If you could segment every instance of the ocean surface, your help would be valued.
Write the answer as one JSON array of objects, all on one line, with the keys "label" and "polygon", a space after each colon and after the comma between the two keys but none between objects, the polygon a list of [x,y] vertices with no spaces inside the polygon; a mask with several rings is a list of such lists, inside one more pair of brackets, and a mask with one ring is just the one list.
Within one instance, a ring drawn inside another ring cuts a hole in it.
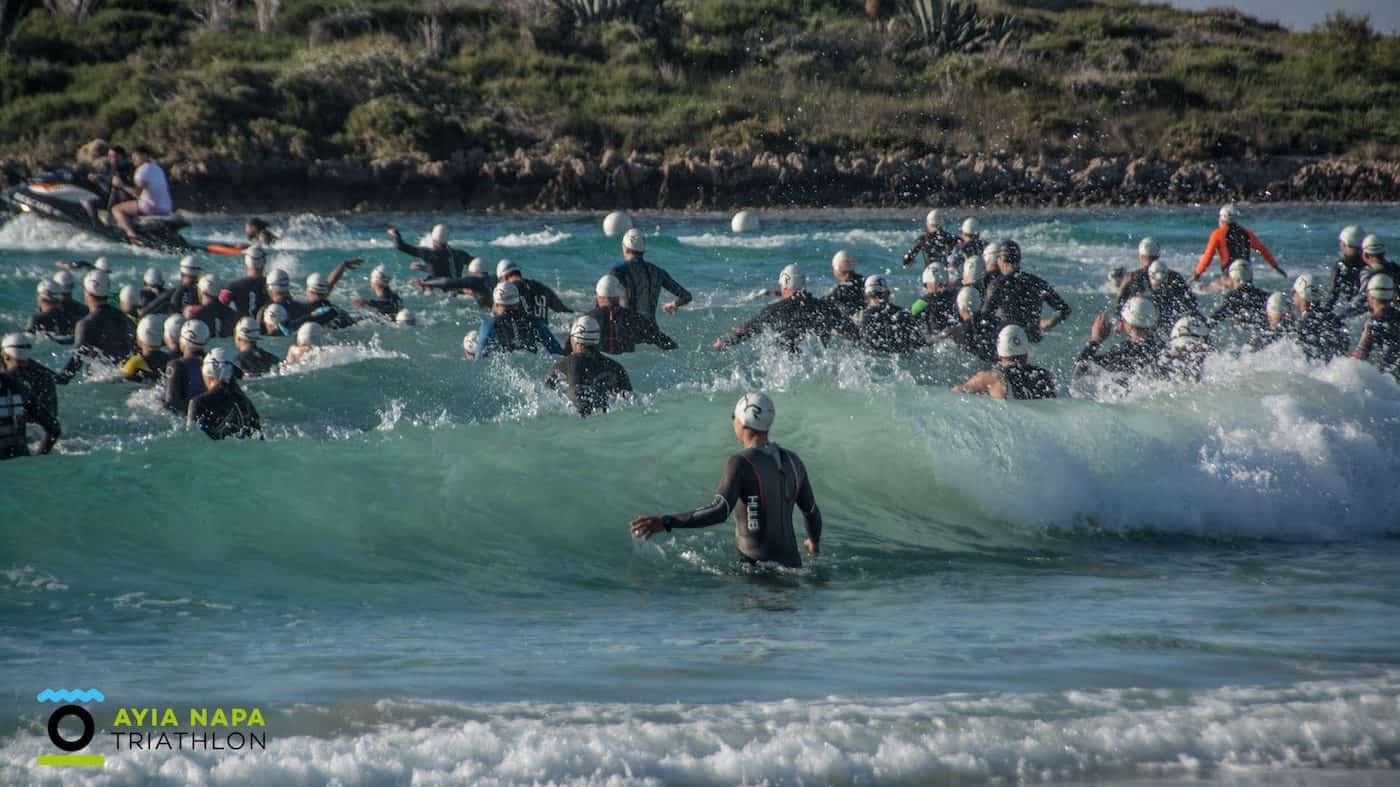
[{"label": "ocean surface", "polygon": [[[696,294],[695,304],[659,321],[682,349],[622,356],[640,400],[602,416],[579,420],[540,384],[551,358],[522,355],[474,366],[461,360],[460,339],[481,320],[471,299],[418,294],[383,228],[395,223],[412,242],[446,220],[458,245],[494,262],[507,256],[580,308],[618,253],[594,214],[270,216],[282,240],[271,259],[297,281],[353,255],[370,260],[335,291],[337,303],[366,292],[369,267],[383,262],[421,323],[412,328],[369,322],[339,333],[306,369],[246,385],[268,428],[269,440],[213,443],[162,414],[155,395],[97,370],[60,392],[65,437],[56,455],[0,465],[0,784],[684,784],[1400,784],[1400,384],[1360,362],[1309,365],[1289,346],[1213,358],[1200,385],[1149,384],[1125,392],[1071,382],[1070,369],[1095,313],[1109,303],[1106,269],[1134,263],[1138,237],[1155,235],[1173,269],[1187,271],[1214,224],[1214,207],[1200,209],[978,213],[990,237],[1019,240],[1029,269],[1055,284],[1076,312],[1032,351],[1073,398],[1013,404],[948,393],[978,367],[947,346],[908,358],[869,358],[840,343],[790,358],[764,342],[713,354],[709,342],[760,309],[783,264],[803,263],[814,290],[826,290],[832,253],[848,248],[866,273],[889,270],[899,303],[916,298],[919,269],[898,266],[923,212],[770,214],[757,234],[734,235],[721,215],[640,214],[649,254]],[[798,572],[741,571],[734,559],[732,524],[634,542],[627,519],[707,504],[733,441],[728,412],[749,388],[767,389],[777,402],[776,440],[806,460],[826,522],[822,555]],[[174,279],[177,258],[100,244],[35,220],[0,227],[0,333],[18,329],[33,310],[34,284],[59,258],[109,256],[121,285],[155,265]],[[267,751],[115,751],[106,730],[115,707],[258,706],[267,717]],[[1245,219],[1293,273],[1327,274],[1340,225],[1357,222],[1400,245],[1400,207],[1310,205],[1249,208]],[[52,752],[36,693],[45,688],[100,688],[99,769],[43,768],[35,757]],[[236,241],[242,217],[198,216],[187,238]],[[36,358],[58,368],[67,350],[43,343]],[[239,275],[240,259],[208,257],[225,278]],[[1258,284],[1284,290],[1289,282],[1260,267]]]}]

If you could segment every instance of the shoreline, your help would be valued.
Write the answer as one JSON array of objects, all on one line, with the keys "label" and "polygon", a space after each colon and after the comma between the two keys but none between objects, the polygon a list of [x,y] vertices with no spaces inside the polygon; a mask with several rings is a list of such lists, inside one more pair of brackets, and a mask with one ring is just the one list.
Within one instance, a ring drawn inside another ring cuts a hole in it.
[{"label": "shoreline", "polygon": [[[634,212],[723,213],[742,208],[770,211],[813,210],[903,210],[931,205],[950,208],[1027,209],[1182,207],[1237,201],[1255,204],[1336,202],[1370,204],[1400,202],[1400,162],[1332,157],[1298,157],[1174,162],[1144,158],[1108,157],[1027,161],[1021,157],[868,155],[810,156],[718,148],[672,156],[608,150],[596,158],[517,153],[488,159],[481,150],[460,152],[448,161],[334,159],[237,161],[221,157],[161,162],[169,173],[176,204],[194,213],[338,213],[446,211],[588,213],[618,209]],[[65,165],[82,177],[96,168],[106,144],[96,139]],[[12,183],[22,170],[15,162],[0,161],[0,169]]]}]

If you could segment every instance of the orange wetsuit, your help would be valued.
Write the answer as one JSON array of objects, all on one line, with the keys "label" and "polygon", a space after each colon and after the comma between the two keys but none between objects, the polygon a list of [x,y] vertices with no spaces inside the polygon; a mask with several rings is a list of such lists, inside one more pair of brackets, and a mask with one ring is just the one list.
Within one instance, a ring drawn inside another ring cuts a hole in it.
[{"label": "orange wetsuit", "polygon": [[1268,264],[1276,271],[1283,273],[1271,252],[1258,238],[1254,233],[1238,224],[1232,223],[1225,227],[1219,227],[1212,233],[1206,248],[1195,269],[1195,277],[1200,277],[1210,266],[1212,258],[1218,255],[1222,271],[1228,273],[1229,265],[1235,260],[1250,260],[1251,250],[1258,251]]}]

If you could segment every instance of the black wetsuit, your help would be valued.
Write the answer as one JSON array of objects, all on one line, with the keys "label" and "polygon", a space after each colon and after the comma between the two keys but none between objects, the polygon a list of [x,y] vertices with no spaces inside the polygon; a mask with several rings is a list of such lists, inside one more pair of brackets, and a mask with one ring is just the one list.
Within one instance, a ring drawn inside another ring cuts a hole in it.
[{"label": "black wetsuit", "polygon": [[241,317],[234,309],[216,300],[212,300],[197,307],[189,316],[189,320],[203,322],[208,328],[212,337],[225,338],[233,336],[237,320]]},{"label": "black wetsuit", "polygon": [[926,265],[945,265],[948,257],[957,247],[959,239],[941,228],[937,228],[924,234],[904,256],[902,262],[906,268],[915,261],[919,254],[923,255]]},{"label": "black wetsuit", "polygon": [[1360,287],[1362,274],[1366,266],[1361,255],[1357,254],[1354,258],[1349,259],[1344,257],[1338,259],[1333,267],[1329,294],[1325,305],[1328,310],[1334,309],[1338,303],[1350,303],[1361,291]]},{"label": "black wetsuit", "polygon": [[1141,296],[1148,297],[1153,297],[1149,274],[1147,268],[1141,267],[1127,274],[1119,288],[1117,298],[1117,306],[1120,311],[1123,305],[1132,298]]},{"label": "black wetsuit", "polygon": [[[149,286],[144,286],[140,292],[140,304],[139,315],[144,316],[151,314],[163,314],[168,313],[169,309],[168,299],[163,298],[166,292],[163,288],[159,289]],[[165,306],[153,309],[151,306],[160,300]]]},{"label": "black wetsuit", "polygon": [[1154,335],[1141,342],[1124,341],[1109,350],[1100,352],[1100,344],[1091,341],[1076,359],[1076,375],[1088,374],[1095,365],[1112,374],[1122,382],[1128,377],[1143,374],[1158,374],[1162,356],[1165,351],[1165,346],[1161,340]]},{"label": "black wetsuit", "polygon": [[178,414],[186,414],[190,400],[205,392],[202,374],[203,353],[188,357],[173,358],[167,365],[166,370],[164,405],[171,411]]},{"label": "black wetsuit", "polygon": [[328,330],[340,330],[354,325],[356,321],[354,315],[341,309],[327,300],[314,304],[307,304],[308,311],[305,316],[294,321],[289,316],[288,325],[299,325],[308,322],[318,323]]},{"label": "black wetsuit", "polygon": [[793,522],[794,505],[803,513],[808,538],[819,546],[822,533],[822,516],[816,503],[806,469],[797,455],[771,443],[737,452],[728,458],[713,503],[694,511],[663,516],[661,520],[668,531],[679,528],[700,528],[722,523],[734,513],[736,545],[742,557],[751,562],[772,562],[795,568],[802,565]]},{"label": "black wetsuit", "polygon": [[260,418],[251,402],[234,380],[221,383],[216,389],[201,394],[192,399],[187,406],[187,422],[198,427],[212,439],[260,437],[262,428]]},{"label": "black wetsuit", "polygon": [[480,308],[489,310],[493,305],[493,292],[498,280],[493,274],[485,273],[481,274],[468,274],[457,278],[428,279],[424,281],[444,291],[466,291],[474,298]]},{"label": "black wetsuit", "polygon": [[261,275],[244,277],[231,282],[223,288],[231,293],[228,305],[238,317],[250,316],[256,316],[262,307],[271,300],[267,288],[266,278]]},{"label": "black wetsuit", "polygon": [[1247,342],[1250,350],[1259,351],[1279,342],[1293,337],[1294,326],[1291,318],[1285,318],[1282,322],[1253,331]]},{"label": "black wetsuit", "polygon": [[1357,293],[1348,307],[1338,315],[1344,318],[1349,318],[1369,313],[1369,307],[1367,299],[1367,289],[1371,280],[1374,276],[1384,274],[1390,276],[1394,282],[1400,283],[1400,265],[1385,259],[1379,266],[1366,266],[1360,275]]},{"label": "black wetsuit", "polygon": [[1354,355],[1363,360],[1368,360],[1382,370],[1390,373],[1400,379],[1400,311],[1391,305],[1378,317],[1368,317]]},{"label": "black wetsuit", "polygon": [[859,339],[859,331],[833,300],[817,298],[805,290],[765,306],[756,317],[735,328],[720,340],[725,347],[733,346],[767,332],[776,333],[781,346],[789,352],[796,352],[805,336],[814,336],[824,343],[835,333],[852,340]]},{"label": "black wetsuit", "polygon": [[1333,312],[1320,306],[1311,306],[1296,319],[1293,329],[1294,338],[1303,350],[1305,355],[1310,361],[1326,363],[1335,357],[1347,354],[1350,348],[1349,335],[1343,322]]},{"label": "black wetsuit", "polygon": [[970,240],[959,240],[957,246],[957,250],[961,257],[965,258],[971,256],[982,257],[987,245],[980,237],[975,237]]},{"label": "black wetsuit", "polygon": [[1021,400],[1057,398],[1057,387],[1055,378],[1049,370],[1026,363],[1015,363],[1000,368],[1008,398]]},{"label": "black wetsuit", "polygon": [[70,320],[75,324],[88,315],[89,311],[86,305],[69,297],[60,299],[59,307]]},{"label": "black wetsuit", "polygon": [[[284,324],[289,330],[293,330],[305,321],[313,308],[307,303],[289,298],[277,303],[287,312],[287,318]],[[264,305],[257,316],[260,325],[264,324],[263,315],[272,302]]]},{"label": "black wetsuit", "polygon": [[619,306],[604,307],[599,305],[587,314],[598,322],[601,332],[600,351],[609,354],[622,354],[634,352],[638,344],[652,344],[663,350],[674,350],[678,346],[675,341],[661,331],[656,323],[627,308]]},{"label": "black wetsuit", "polygon": [[975,315],[970,322],[961,322],[950,331],[950,335],[961,350],[984,362],[993,362],[997,360],[996,349],[999,327],[994,323],[984,319],[979,315]]},{"label": "black wetsuit", "polygon": [[26,432],[26,425],[31,422],[40,425],[45,431],[49,442],[56,441],[61,435],[61,428],[56,418],[31,401],[31,392],[24,382],[9,373],[0,372],[0,460],[29,456]]},{"label": "black wetsuit", "polygon": [[186,307],[199,305],[199,296],[196,283],[182,284],[166,291],[141,309],[143,314],[162,314],[167,313],[184,314]]},{"label": "black wetsuit", "polygon": [[1039,342],[1041,338],[1040,319],[1042,304],[1048,305],[1058,313],[1060,321],[1064,321],[1071,313],[1071,308],[1057,292],[1044,280],[1037,276],[1021,271],[1014,271],[988,287],[989,292],[982,313],[1002,327],[1015,324],[1023,327],[1030,342]]},{"label": "black wetsuit", "polygon": [[158,382],[162,376],[173,356],[162,347],[151,351],[137,354],[128,359],[124,367],[124,376],[127,381],[145,384]]},{"label": "black wetsuit", "polygon": [[[1157,327],[1160,333],[1168,335],[1175,324],[1180,318],[1193,315],[1203,317],[1200,313],[1198,301],[1185,278],[1175,271],[1169,271],[1163,283],[1151,291],[1150,295],[1159,313]],[[1120,311],[1122,306],[1124,302],[1120,302]]]},{"label": "black wetsuit", "polygon": [[934,294],[925,293],[910,310],[921,325],[926,334],[932,335],[958,324],[957,291],[950,288]]},{"label": "black wetsuit", "polygon": [[253,344],[248,350],[244,350],[238,353],[233,362],[236,367],[242,371],[244,375],[251,378],[266,374],[276,368],[281,361],[277,356]]},{"label": "black wetsuit", "polygon": [[123,361],[135,351],[135,326],[129,317],[111,305],[104,303],[77,323],[74,336],[75,353],[91,357],[102,357],[114,363]]},{"label": "black wetsuit", "polygon": [[928,341],[920,332],[919,324],[909,311],[890,302],[885,301],[867,308],[862,314],[859,327],[861,345],[868,351],[882,353],[898,353],[911,352],[926,346]]},{"label": "black wetsuit", "polygon": [[678,306],[684,306],[692,301],[692,294],[678,283],[663,269],[638,256],[614,266],[610,272],[622,284],[623,292],[621,304],[654,321],[662,289],[674,294]]},{"label": "black wetsuit", "polygon": [[59,402],[56,386],[68,382],[60,375],[31,359],[19,364],[9,374],[26,388],[26,407],[31,421],[37,423],[57,425],[59,421]]},{"label": "black wetsuit", "polygon": [[850,318],[862,312],[865,308],[864,285],[865,277],[853,272],[849,281],[837,282],[827,294],[826,299],[838,307],[844,316]]},{"label": "black wetsuit", "polygon": [[606,412],[612,396],[633,391],[630,380],[625,370],[619,363],[599,353],[596,349],[587,348],[575,352],[555,362],[546,378],[546,384],[553,389],[562,391],[582,417],[596,412]]},{"label": "black wetsuit", "polygon": [[472,255],[447,246],[441,248],[412,246],[404,242],[401,237],[395,236],[396,249],[401,252],[422,260],[428,266],[428,272],[431,277],[460,277],[463,271],[472,259]]},{"label": "black wetsuit", "polygon": [[384,296],[376,295],[365,300],[365,306],[392,320],[403,309],[402,298],[394,291],[386,286]]},{"label": "black wetsuit", "polygon": [[556,293],[549,287],[537,281],[523,278],[513,282],[521,299],[521,305],[529,316],[536,320],[547,321],[550,312],[563,313],[573,313],[572,309],[565,305]]},{"label": "black wetsuit", "polygon": [[26,326],[25,331],[29,333],[44,336],[60,343],[71,343],[76,323],[62,308],[54,308],[47,312],[43,312],[32,315]]},{"label": "black wetsuit", "polygon": [[1214,350],[1210,345],[1203,342],[1194,348],[1171,348],[1165,351],[1160,362],[1160,367],[1163,374],[1173,379],[1186,382],[1199,382],[1202,378],[1205,361]]},{"label": "black wetsuit", "polygon": [[1267,327],[1267,303],[1270,293],[1255,287],[1249,283],[1245,283],[1226,293],[1210,318],[1212,323],[1219,323],[1223,321],[1233,321],[1244,327],[1254,329],[1262,329]]},{"label": "black wetsuit", "polygon": [[542,322],[533,319],[519,306],[507,308],[504,313],[488,315],[478,333],[478,350],[475,360],[480,361],[491,355],[524,351],[535,353],[542,349],[558,355],[565,354],[557,341]]}]

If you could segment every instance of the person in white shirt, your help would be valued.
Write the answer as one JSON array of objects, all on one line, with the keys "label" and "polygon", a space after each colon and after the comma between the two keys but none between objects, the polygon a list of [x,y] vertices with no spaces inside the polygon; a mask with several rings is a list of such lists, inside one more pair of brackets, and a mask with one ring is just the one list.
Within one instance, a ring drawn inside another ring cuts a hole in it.
[{"label": "person in white shirt", "polygon": [[152,160],[150,151],[141,145],[131,149],[131,160],[136,167],[133,177],[134,184],[128,184],[118,175],[113,175],[113,186],[139,194],[137,199],[124,201],[112,207],[111,212],[114,219],[125,234],[134,242],[137,238],[132,222],[136,215],[162,216],[170,214],[173,209],[168,182],[164,171]]}]

